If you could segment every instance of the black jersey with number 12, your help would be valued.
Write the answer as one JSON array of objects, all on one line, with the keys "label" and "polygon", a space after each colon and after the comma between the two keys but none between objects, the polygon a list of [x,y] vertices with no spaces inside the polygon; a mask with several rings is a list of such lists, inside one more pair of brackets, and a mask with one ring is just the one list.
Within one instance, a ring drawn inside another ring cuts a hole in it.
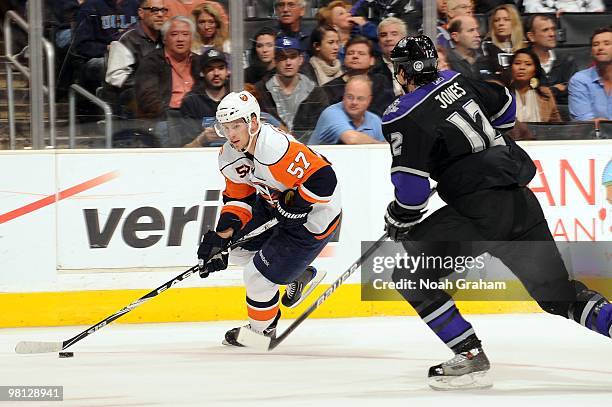
[{"label": "black jersey with number 12", "polygon": [[393,158],[391,173],[402,172],[424,177],[429,177],[438,182],[437,189],[440,197],[447,202],[455,197],[478,190],[516,185],[525,185],[535,176],[535,166],[527,154],[509,137],[499,132],[513,128],[515,120],[515,103],[510,92],[503,86],[487,82],[471,80],[454,71],[441,71],[438,80],[418,88],[414,91],[398,98],[387,109],[383,117],[383,132],[391,147]]}]

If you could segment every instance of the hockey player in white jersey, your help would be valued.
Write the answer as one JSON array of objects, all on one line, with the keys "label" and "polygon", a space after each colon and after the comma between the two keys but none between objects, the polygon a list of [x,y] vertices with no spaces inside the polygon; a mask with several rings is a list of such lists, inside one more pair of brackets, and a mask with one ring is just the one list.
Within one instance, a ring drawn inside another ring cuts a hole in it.
[{"label": "hockey player in white jersey", "polygon": [[[260,105],[248,91],[227,94],[217,108],[215,129],[218,135],[227,139],[219,154],[219,168],[225,179],[226,185],[223,195],[224,205],[215,230],[204,234],[198,251],[201,267],[200,276],[205,277],[210,272],[226,269],[229,260],[234,264],[243,265],[249,328],[259,334],[274,337],[280,313],[279,304],[279,285],[288,285],[282,299],[283,306],[293,307],[322,280],[323,274],[310,265],[331,238],[339,223],[341,215],[340,196],[336,176],[331,164],[323,157],[274,126],[260,122]],[[235,250],[228,256],[223,250],[229,243],[275,217],[279,221],[278,225]],[[237,341],[238,327],[226,332],[224,345],[243,346]],[[303,290],[310,283],[308,291]]]}]

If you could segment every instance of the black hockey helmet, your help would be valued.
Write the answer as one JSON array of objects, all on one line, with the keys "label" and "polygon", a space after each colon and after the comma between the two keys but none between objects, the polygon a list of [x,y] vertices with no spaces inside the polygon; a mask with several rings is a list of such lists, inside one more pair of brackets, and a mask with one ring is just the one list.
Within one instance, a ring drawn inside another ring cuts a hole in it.
[{"label": "black hockey helmet", "polygon": [[435,45],[429,37],[424,35],[406,37],[400,40],[393,49],[389,55],[394,67],[394,75],[396,78],[400,71],[404,71],[405,78],[409,81],[413,79],[417,85],[419,85],[430,82],[436,79],[438,74],[437,65],[438,54]]}]

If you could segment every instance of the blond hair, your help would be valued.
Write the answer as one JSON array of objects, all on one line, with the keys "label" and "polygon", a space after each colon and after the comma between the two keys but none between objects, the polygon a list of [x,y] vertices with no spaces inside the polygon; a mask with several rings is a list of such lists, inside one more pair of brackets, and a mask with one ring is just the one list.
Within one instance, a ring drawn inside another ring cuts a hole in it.
[{"label": "blond hair", "polygon": [[[206,13],[212,16],[217,26],[213,40],[213,47],[219,51],[223,51],[223,47],[229,36],[229,18],[223,6],[215,1],[205,1],[205,2],[195,7],[192,12],[193,20],[197,28],[197,22],[202,13]],[[203,44],[198,31],[195,39],[193,48],[199,50]]]},{"label": "blond hair", "polygon": [[[448,0],[447,3],[446,11],[446,15],[448,18],[448,13],[449,11],[453,11],[457,8],[459,0]],[[474,2],[473,0],[469,0],[470,4],[472,13],[474,12]]]},{"label": "blond hair", "polygon": [[488,35],[495,46],[496,46],[502,50],[503,44],[497,37],[494,31],[493,24],[496,13],[501,10],[505,10],[509,14],[512,27],[510,39],[512,46],[512,51],[513,53],[520,49],[525,47],[526,43],[521,18],[515,6],[508,4],[503,4],[493,9],[489,19],[489,27],[490,27]]},{"label": "blond hair", "polygon": [[328,25],[333,26],[332,17],[332,10],[337,7],[344,7],[349,12],[351,8],[351,4],[343,0],[332,0],[327,6],[320,8],[316,16],[317,21],[319,25]]}]

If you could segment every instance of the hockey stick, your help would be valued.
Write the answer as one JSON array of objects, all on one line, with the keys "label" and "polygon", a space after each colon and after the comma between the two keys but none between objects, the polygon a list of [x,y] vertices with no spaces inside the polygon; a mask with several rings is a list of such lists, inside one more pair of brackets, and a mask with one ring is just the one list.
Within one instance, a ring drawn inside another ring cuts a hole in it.
[{"label": "hockey stick", "polygon": [[269,351],[274,349],[281,343],[307,318],[342,284],[361,266],[363,262],[373,254],[388,237],[386,232],[348,268],[310,307],[305,311],[279,336],[275,338],[268,337],[256,333],[250,329],[245,327],[240,328],[237,339],[239,343],[247,346]]},{"label": "hockey stick", "polygon": [[[63,350],[107,325],[170,288],[187,278],[199,270],[197,265],[185,271],[171,280],[165,283],[101,321],[73,337],[62,342],[22,341],[16,345],[15,352],[19,354],[58,352]],[[272,219],[229,245],[226,250],[230,250],[258,236],[273,227],[278,223],[277,219]]]}]

